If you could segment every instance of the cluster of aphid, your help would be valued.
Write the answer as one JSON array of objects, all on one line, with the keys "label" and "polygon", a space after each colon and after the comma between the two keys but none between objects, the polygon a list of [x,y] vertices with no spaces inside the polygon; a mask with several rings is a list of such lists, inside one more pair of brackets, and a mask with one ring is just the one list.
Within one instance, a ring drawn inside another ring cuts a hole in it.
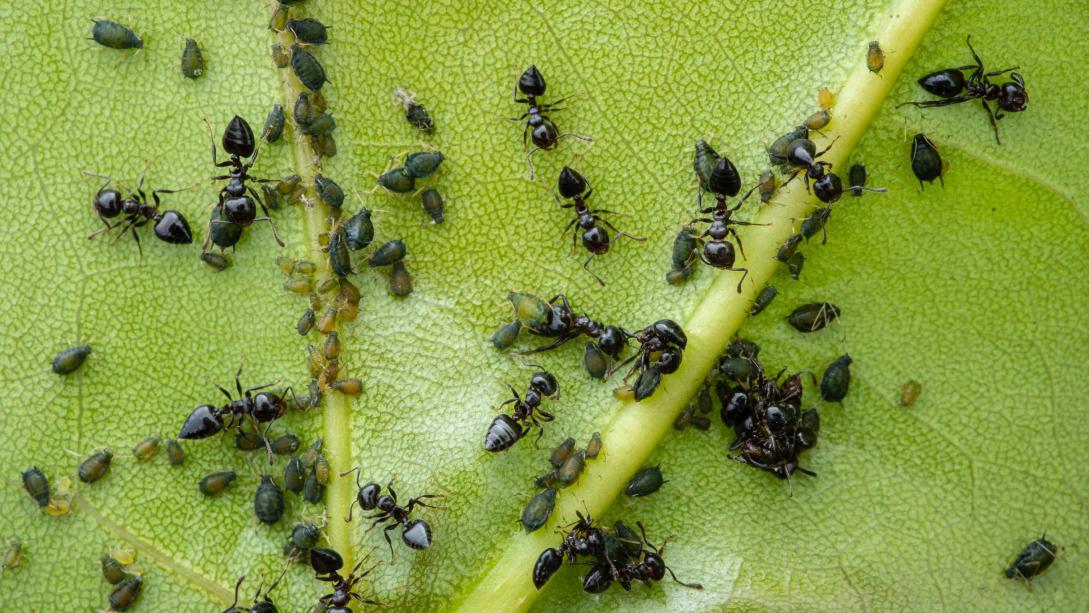
[{"label": "cluster of aphid", "polygon": [[613,532],[595,525],[591,517],[578,513],[579,519],[562,532],[562,540],[559,547],[545,549],[539,556],[532,573],[533,582],[538,591],[557,572],[565,560],[573,565],[581,559],[589,559],[590,569],[583,577],[583,589],[589,593],[602,593],[615,582],[629,592],[633,583],[639,581],[650,587],[651,583],[663,580],[667,571],[676,583],[694,589],[702,589],[702,585],[697,583],[686,583],[679,580],[662,558],[666,544],[656,547],[648,543],[642,523],[638,523],[641,535],[637,535],[621,521],[616,521]]},{"label": "cluster of aphid", "polygon": [[547,522],[554,508],[558,491],[578,481],[586,466],[586,461],[596,459],[603,449],[600,433],[595,432],[584,449],[575,449],[576,442],[573,437],[568,437],[553,450],[549,459],[552,469],[535,479],[534,486],[542,490],[531,499],[523,509],[519,520],[527,533],[537,530]]},{"label": "cluster of aphid", "polygon": [[109,604],[112,611],[126,611],[135,603],[142,589],[144,581],[142,574],[142,569],[134,565],[135,555],[132,551],[119,549],[115,549],[108,554],[101,556],[101,572],[104,580],[113,587],[108,597]]},{"label": "cluster of aphid", "polygon": [[445,219],[445,203],[440,193],[434,188],[417,189],[417,181],[431,177],[436,173],[445,158],[441,151],[428,150],[409,153],[400,165],[394,166],[396,158],[390,161],[390,167],[376,177],[377,186],[393,194],[420,193],[422,208],[435,224],[442,224]]}]

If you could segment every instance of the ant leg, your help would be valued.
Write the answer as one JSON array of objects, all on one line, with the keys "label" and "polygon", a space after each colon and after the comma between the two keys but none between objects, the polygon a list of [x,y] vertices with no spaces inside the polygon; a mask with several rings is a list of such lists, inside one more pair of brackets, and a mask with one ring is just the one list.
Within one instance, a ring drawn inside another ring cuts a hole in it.
[{"label": "ant leg", "polygon": [[258,391],[272,387],[277,383],[269,383],[271,384],[266,384],[245,389],[243,393],[244,396],[249,397],[252,392]]},{"label": "ant leg", "polygon": [[[614,231],[619,236],[627,237],[632,240],[641,241],[646,241],[648,237],[641,237],[632,235],[618,229],[608,221],[595,215],[595,219],[599,221]],[[616,213],[612,211],[601,210],[601,212],[608,213]]]},{"label": "ant leg", "polygon": [[399,524],[395,523],[391,523],[383,531],[383,535],[390,549],[391,555],[391,559],[395,557],[395,553],[393,549],[391,540],[388,533],[393,529],[397,528]]},{"label": "ant leg", "polygon": [[749,272],[747,268],[729,268],[725,270],[727,270],[744,273],[738,283],[737,288],[737,293],[742,293],[742,285],[743,281],[748,277]]},{"label": "ant leg", "polygon": [[[354,512],[354,508],[358,500],[353,500],[349,506],[349,513],[347,517],[345,517],[345,521],[349,523],[351,522],[353,513]],[[342,477],[344,474],[348,474],[343,472]]]},{"label": "ant leg", "polygon": [[557,136],[556,139],[557,142],[562,139],[566,137],[571,137],[575,138],[584,142],[593,142],[593,138],[588,136],[581,135],[573,133],[562,133]]},{"label": "ant leg", "polygon": [[[529,151],[526,156],[527,164],[529,168],[529,179],[535,179],[535,170],[532,161],[532,156],[537,152],[543,149],[539,147],[536,147]],[[524,134],[524,146],[526,145],[525,138],[525,131]],[[527,127],[528,130],[528,124]]]},{"label": "ant leg", "polygon": [[519,355],[528,355],[548,351],[559,347],[565,343],[577,337],[577,333],[568,333],[558,338],[550,344],[525,351],[515,352]]},{"label": "ant leg", "polygon": [[507,120],[512,121],[522,121],[530,114],[527,112],[520,115],[522,116],[516,117],[506,118]]},{"label": "ant leg", "polygon": [[743,258],[747,259],[743,247],[742,242],[738,234],[734,228],[727,229],[737,242],[739,251]]},{"label": "ant leg", "polygon": [[978,67],[982,70],[983,63],[981,59],[978,55],[973,46],[971,42],[971,35],[969,34],[966,38],[966,43],[969,48],[974,60],[976,61]]},{"label": "ant leg", "polygon": [[[232,165],[230,161],[218,163],[217,158],[217,154],[214,134],[209,121],[208,121],[206,117],[203,120],[207,127],[211,144],[211,150],[213,165],[217,167],[227,167]],[[225,179],[230,177],[221,177]]]},{"label": "ant leg", "polygon": [[243,392],[240,381],[240,377],[243,370],[244,364],[244,354],[240,359],[240,367],[236,372],[236,376],[235,380],[236,386],[237,391],[240,398],[243,397]]},{"label": "ant leg", "polygon": [[789,179],[782,183],[781,187],[784,187],[793,181],[801,171],[802,170],[796,170],[790,177]]},{"label": "ant leg", "polygon": [[911,101],[899,104],[896,108],[899,108],[907,105],[911,105],[920,108],[941,107],[964,102],[974,99],[970,96],[960,95],[940,100],[918,101]]},{"label": "ant leg", "polygon": [[588,265],[592,260],[595,254],[591,254],[584,262],[582,267],[594,277],[602,287],[606,285],[603,279],[596,273],[589,269]]},{"label": "ant leg", "polygon": [[[577,97],[581,97],[582,94],[576,93],[559,99],[547,104],[540,105],[537,107],[543,111],[550,111],[565,110],[556,108],[556,104],[557,105]],[[566,108],[572,108],[570,107],[563,107]]]},{"label": "ant leg", "polygon": [[234,593],[234,599],[231,604],[228,610],[233,610],[238,601],[238,595],[239,589],[241,585],[244,581],[246,577],[243,574],[238,580],[235,586]]},{"label": "ant leg", "polygon": [[359,465],[353,468],[340,474],[341,477],[346,476],[354,471],[356,474],[355,480],[357,488],[362,488],[359,483],[360,475],[361,470]]},{"label": "ant leg", "polygon": [[[265,221],[269,223],[272,232],[276,241],[280,247],[284,247],[285,243],[279,238],[277,230],[275,224],[271,218],[266,216],[266,217],[255,218],[253,221]],[[264,208],[263,204],[261,208]],[[266,214],[267,216],[267,209]]]},{"label": "ant leg", "polygon": [[985,99],[981,99],[981,103],[983,108],[987,113],[993,131],[998,145],[1001,145],[1001,143],[995,115]]},{"label": "ant leg", "polygon": [[234,399],[228,391],[222,387],[217,384],[214,386],[218,389],[228,398],[229,402],[233,401]]},{"label": "ant leg", "polygon": [[829,150],[830,150],[839,138],[839,136],[835,136],[837,137],[824,149],[814,154],[813,158],[817,158],[821,156]]},{"label": "ant leg", "polygon": [[1014,71],[1019,70],[1020,66],[1015,66],[1008,68],[1004,69],[990,72],[984,74],[983,77],[988,77],[997,76],[1005,73]]}]

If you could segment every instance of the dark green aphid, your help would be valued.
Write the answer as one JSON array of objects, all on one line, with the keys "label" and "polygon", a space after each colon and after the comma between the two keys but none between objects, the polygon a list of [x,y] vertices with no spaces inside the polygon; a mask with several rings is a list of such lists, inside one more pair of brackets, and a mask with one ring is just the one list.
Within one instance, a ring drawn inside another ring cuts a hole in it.
[{"label": "dark green aphid", "polygon": [[404,298],[411,294],[413,290],[413,278],[405,266],[403,259],[393,263],[391,268],[390,285],[390,292],[394,297]]},{"label": "dark green aphid", "polygon": [[666,278],[668,284],[676,286],[684,284],[691,276],[693,272],[693,268],[690,266],[686,266],[679,269],[672,269],[666,273]]},{"label": "dark green aphid", "polygon": [[220,220],[220,207],[214,207],[210,215],[209,230],[209,238],[211,242],[222,250],[235,246],[242,236],[243,228],[234,223],[224,219]]},{"label": "dark green aphid", "polygon": [[101,557],[101,569],[103,577],[106,581],[112,585],[116,585],[126,578],[129,574],[124,569],[123,565],[116,559],[108,554]]},{"label": "dark green aphid", "polygon": [[158,450],[160,441],[160,437],[153,435],[138,443],[133,449],[133,454],[137,459],[142,461],[150,459]]},{"label": "dark green aphid", "polygon": [[587,459],[594,459],[599,455],[603,445],[601,437],[599,432],[594,432],[591,437],[590,441],[589,441],[585,450]]},{"label": "dark green aphid", "polygon": [[297,96],[293,109],[293,118],[297,125],[302,126],[308,125],[319,112],[315,110],[310,94],[306,92],[302,92]]},{"label": "dark green aphid", "polygon": [[109,468],[113,455],[111,451],[107,450],[101,450],[92,454],[81,463],[78,470],[78,475],[80,480],[85,483],[93,483],[105,475]]},{"label": "dark green aphid", "polygon": [[711,174],[720,157],[718,153],[704,140],[700,140],[695,143],[695,151],[693,161],[693,165],[694,171],[699,183],[700,189],[704,191],[710,191],[710,187],[709,183]]},{"label": "dark green aphid", "polygon": [[305,479],[304,474],[305,470],[299,457],[294,456],[290,458],[285,467],[284,474],[284,489],[295,494],[300,494],[303,490]]},{"label": "dark green aphid", "polygon": [[283,547],[284,555],[296,561],[301,561],[309,555],[309,550],[316,545],[320,537],[320,532],[317,526],[311,523],[298,523],[293,527],[288,540]]},{"label": "dark green aphid", "polygon": [[[314,116],[310,122],[300,125],[301,131],[305,134],[310,136],[319,137],[327,135],[336,129],[336,123],[331,113],[321,113]],[[336,154],[331,155],[323,153],[318,153],[324,157],[332,157]]]},{"label": "dark green aphid", "polygon": [[674,270],[679,270],[688,266],[696,258],[697,238],[697,233],[693,228],[686,226],[681,228],[674,240],[672,254],[672,266]]},{"label": "dark green aphid", "polygon": [[547,324],[552,315],[552,310],[549,304],[532,294],[519,292],[510,292],[507,297],[514,309],[516,316],[521,323],[528,328],[533,329]]},{"label": "dark green aphid", "polygon": [[319,457],[321,457],[321,452],[323,444],[323,439],[318,438],[309,446],[307,450],[302,453],[299,457],[305,469],[310,470],[317,462]]},{"label": "dark green aphid", "polygon": [[293,70],[300,83],[312,91],[319,92],[327,80],[324,69],[321,64],[314,56],[297,44],[293,44],[291,48],[290,62]]},{"label": "dark green aphid", "polygon": [[305,479],[303,491],[303,497],[308,503],[315,504],[320,504],[324,493],[325,486],[320,483],[317,479],[314,471],[312,469]]},{"label": "dark green aphid", "polygon": [[777,252],[776,259],[786,264],[794,255],[803,238],[801,234],[790,236],[782,245]]},{"label": "dark green aphid", "polygon": [[321,157],[329,158],[337,156],[337,149],[336,141],[331,133],[324,133],[312,139],[312,145],[316,154]]},{"label": "dark green aphid", "polygon": [[557,477],[562,486],[570,485],[578,480],[585,467],[585,450],[579,450],[568,457],[561,467],[557,469]]},{"label": "dark green aphid", "polygon": [[0,561],[0,571],[6,571],[20,565],[24,559],[23,542],[17,539],[10,542],[8,548]]},{"label": "dark green aphid", "polygon": [[441,195],[437,190],[430,188],[421,193],[422,205],[425,212],[432,220],[436,224],[440,224],[444,222],[445,216],[445,204]]},{"label": "dark green aphid", "polygon": [[539,489],[550,488],[555,488],[559,483],[557,470],[554,469],[536,478],[534,482],[535,487]]},{"label": "dark green aphid", "polygon": [[300,43],[312,45],[320,45],[328,43],[327,27],[319,21],[314,19],[305,19],[297,20],[293,19],[286,22],[286,28],[291,31]]},{"label": "dark green aphid", "polygon": [[765,286],[758,296],[757,296],[749,310],[750,315],[757,315],[765,309],[767,308],[777,295],[777,289],[773,286]]},{"label": "dark green aphid", "polygon": [[415,179],[420,179],[428,177],[435,173],[441,165],[444,160],[444,155],[438,151],[424,151],[410,154],[406,159],[403,167],[406,174]]},{"label": "dark green aphid", "polygon": [[176,466],[184,463],[185,458],[185,454],[184,450],[180,444],[176,439],[168,439],[166,446],[167,454],[169,463]]},{"label": "dark green aphid", "polygon": [[239,430],[236,434],[235,443],[237,449],[245,452],[254,451],[264,447],[264,441],[260,434],[256,432]]},{"label": "dark green aphid", "polygon": [[798,126],[798,127],[776,139],[767,149],[769,161],[773,166],[782,166],[786,164],[790,144],[798,139],[807,138],[808,134],[808,129],[804,126]]},{"label": "dark green aphid", "polygon": [[491,341],[494,347],[499,350],[504,350],[510,347],[515,341],[521,329],[521,324],[518,320],[502,326],[496,330],[492,337]]},{"label": "dark green aphid", "polygon": [[800,252],[796,253],[786,262],[789,273],[794,280],[798,280],[804,265],[805,257],[803,253]]},{"label": "dark green aphid", "polygon": [[188,38],[186,41],[181,60],[181,70],[184,76],[191,79],[198,79],[204,72],[205,66],[202,52],[200,47],[194,39]]},{"label": "dark green aphid", "polygon": [[550,462],[555,469],[561,468],[573,452],[576,442],[573,437],[568,437],[553,450],[550,457]]},{"label": "dark green aphid", "polygon": [[755,380],[761,371],[753,359],[742,357],[730,357],[720,361],[718,365],[718,369],[721,374],[729,379],[740,382],[747,382]]},{"label": "dark green aphid", "polygon": [[774,173],[770,170],[766,170],[760,177],[758,181],[758,188],[761,200],[761,202],[767,203],[774,194],[776,187],[776,181]]},{"label": "dark green aphid", "polygon": [[271,442],[271,447],[274,454],[281,455],[289,455],[297,451],[301,443],[297,436],[289,433],[281,436]]},{"label": "dark green aphid", "polygon": [[278,43],[273,43],[270,48],[273,61],[278,68],[283,68],[287,66],[290,60],[290,57],[282,45]]},{"label": "dark green aphid", "polygon": [[116,611],[126,611],[135,602],[138,597],[143,584],[143,580],[141,576],[135,575],[127,578],[116,586],[109,596],[110,607]]},{"label": "dark green aphid", "polygon": [[608,372],[609,361],[607,356],[598,346],[595,342],[591,341],[586,343],[584,350],[584,366],[589,375],[593,378],[598,379],[603,379]]},{"label": "dark green aphid", "polygon": [[723,355],[728,358],[747,358],[755,360],[759,356],[760,350],[759,345],[749,339],[735,338],[728,345]]},{"label": "dark green aphid", "polygon": [[341,187],[333,180],[319,174],[315,176],[315,188],[322,200],[329,206],[333,208],[339,209],[342,205],[345,199],[345,195]]},{"label": "dark green aphid", "polygon": [[639,376],[633,388],[634,394],[634,400],[637,402],[650,397],[658,387],[661,381],[661,372],[656,368],[646,368]]},{"label": "dark green aphid", "polygon": [[1006,578],[1029,580],[1043,572],[1054,562],[1059,548],[1045,538],[1046,534],[1039,539],[1032,541],[1018,555],[1005,572]]},{"label": "dark green aphid", "polygon": [[285,123],[285,117],[282,105],[278,104],[274,104],[266,119],[263,131],[263,135],[267,142],[272,143],[278,141],[282,136]]},{"label": "dark green aphid", "polygon": [[284,513],[284,501],[283,492],[270,476],[264,474],[254,496],[254,508],[256,516],[261,522],[269,524],[276,523]]},{"label": "dark green aphid", "polygon": [[373,240],[374,234],[374,228],[371,219],[371,211],[364,208],[348,219],[343,225],[347,238],[347,244],[350,249],[354,251],[363,249],[370,245]]},{"label": "dark green aphid", "polygon": [[118,23],[108,20],[93,20],[92,39],[97,43],[108,48],[119,49],[140,49],[143,45],[143,40],[130,29]]},{"label": "dark green aphid", "polygon": [[200,255],[200,260],[215,271],[220,272],[231,266],[230,260],[224,255],[220,253],[209,252],[205,252]]},{"label": "dark green aphid", "polygon": [[401,102],[406,120],[420,131],[427,133],[431,132],[433,128],[433,121],[429,113],[425,107],[414,99],[414,95],[403,88],[398,88],[393,91],[395,96]]},{"label": "dark green aphid", "polygon": [[31,467],[22,473],[22,480],[24,487],[28,493],[37,503],[42,508],[46,507],[49,503],[50,496],[48,479],[42,471],[36,467]]},{"label": "dark green aphid", "polygon": [[347,276],[353,273],[351,266],[351,257],[347,242],[347,237],[343,226],[336,226],[329,234],[329,241],[327,248],[331,270],[338,276],[343,277]]},{"label": "dark green aphid", "polygon": [[394,193],[407,193],[415,190],[415,178],[407,173],[403,167],[397,167],[386,172],[379,176],[377,180],[378,185]]},{"label": "dark green aphid", "polygon": [[269,29],[276,32],[282,32],[285,28],[289,15],[289,11],[288,7],[282,5],[278,5],[274,13],[269,22]]},{"label": "dark green aphid", "polygon": [[796,308],[788,318],[788,322],[800,332],[811,332],[819,330],[825,327],[840,316],[840,309],[831,303],[807,303]]},{"label": "dark green aphid", "polygon": [[[816,233],[824,231],[826,226],[827,221],[831,213],[831,207],[822,207],[817,209],[808,217],[803,222],[800,229],[801,235],[807,239],[813,237]],[[827,235],[825,231],[822,245],[827,239]]]},{"label": "dark green aphid", "polygon": [[867,173],[864,165],[855,163],[849,170],[848,176],[851,194],[856,197],[861,197],[863,193],[863,189],[867,179]]},{"label": "dark green aphid", "polygon": [[392,264],[403,259],[407,252],[407,248],[404,242],[395,239],[387,242],[377,248],[369,260],[369,265],[372,267],[384,266]]},{"label": "dark green aphid", "polygon": [[199,491],[206,496],[213,496],[218,494],[225,490],[236,478],[236,473],[231,469],[226,471],[214,472],[209,474],[202,478],[198,485]]},{"label": "dark green aphid", "polygon": [[826,369],[820,382],[820,394],[825,401],[834,402],[841,402],[847,393],[850,381],[850,366],[852,359],[849,355],[845,354],[831,363]]},{"label": "dark green aphid", "polygon": [[659,466],[645,468],[638,471],[629,482],[625,489],[625,494],[630,497],[636,497],[648,495],[658,491],[665,481]]},{"label": "dark green aphid", "polygon": [[52,371],[63,376],[69,374],[78,370],[86,358],[92,351],[90,344],[85,344],[63,350],[56,355],[52,362]]},{"label": "dark green aphid", "polygon": [[544,525],[552,513],[556,499],[556,490],[550,487],[540,492],[532,498],[522,511],[520,516],[520,520],[524,527],[526,533],[532,532],[538,529]]},{"label": "dark green aphid", "polygon": [[912,170],[920,183],[920,188],[924,189],[923,182],[926,181],[932,184],[935,179],[939,179],[944,188],[943,167],[943,161],[934,144],[924,134],[920,133],[914,136],[912,144],[911,155]]}]

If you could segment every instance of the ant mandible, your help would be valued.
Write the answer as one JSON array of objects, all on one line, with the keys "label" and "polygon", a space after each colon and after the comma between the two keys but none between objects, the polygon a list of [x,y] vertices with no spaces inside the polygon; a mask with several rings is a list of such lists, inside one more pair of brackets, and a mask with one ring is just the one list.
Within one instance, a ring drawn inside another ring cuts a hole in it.
[{"label": "ant mandible", "polygon": [[[526,125],[523,131],[523,143],[524,151],[528,146],[527,137],[532,138],[535,148],[527,152],[526,157],[531,179],[535,176],[532,161],[532,155],[541,150],[553,150],[562,138],[570,136],[591,143],[593,138],[572,133],[559,133],[555,124],[545,113],[563,110],[570,107],[556,107],[575,96],[568,96],[548,104],[539,104],[536,98],[544,94],[546,87],[545,80],[535,65],[531,65],[520,77],[514,88],[513,96],[515,103],[526,103],[528,107],[527,111],[518,117],[509,119],[514,122],[526,119]],[[519,92],[526,97],[518,98]]]},{"label": "ant mandible", "polygon": [[362,510],[369,511],[377,508],[380,512],[366,517],[373,520],[372,527],[385,522],[390,523],[383,530],[383,535],[393,554],[392,543],[387,532],[399,526],[403,527],[402,540],[410,548],[420,550],[429,548],[432,541],[432,533],[430,525],[422,519],[409,520],[409,517],[415,506],[434,508],[445,508],[427,504],[421,500],[426,499],[443,497],[443,495],[426,494],[410,499],[407,505],[403,507],[397,504],[397,495],[392,486],[392,479],[387,485],[390,494],[381,494],[381,486],[374,482],[369,482],[365,485],[359,485],[360,466],[340,474],[342,477],[356,471],[356,484],[359,489],[356,498],[349,507],[349,514],[344,520],[350,523],[354,506],[357,502]]},{"label": "ant mandible", "polygon": [[[142,247],[136,228],[146,225],[150,220],[155,222],[153,229],[155,236],[161,241],[173,244],[192,244],[192,235],[189,224],[183,215],[175,210],[158,211],[161,204],[159,195],[178,192],[184,190],[158,189],[151,192],[153,204],[149,204],[147,196],[143,189],[147,164],[140,177],[135,191],[123,186],[127,195],[123,197],[119,190],[107,187],[113,179],[109,176],[83,171],[84,176],[104,179],[92,202],[93,208],[105,227],[90,234],[86,238],[91,239],[100,234],[109,232],[116,228],[122,228],[114,242],[130,231],[137,245],[142,260]],[[112,224],[108,220],[123,215],[122,221]]]},{"label": "ant mandible", "polygon": [[484,449],[490,452],[498,452],[509,448],[524,436],[530,424],[537,427],[540,431],[538,439],[543,435],[543,428],[540,421],[553,421],[554,415],[539,409],[543,397],[559,397],[558,383],[552,373],[542,370],[531,375],[529,386],[524,396],[520,396],[515,388],[507,384],[514,397],[504,402],[501,407],[514,402],[514,410],[512,415],[500,414],[494,419],[485,436]]},{"label": "ant mandible", "polygon": [[[737,284],[737,293],[741,292],[742,284],[748,274],[748,268],[734,268],[736,256],[733,245],[727,238],[733,236],[743,257],[744,253],[742,242],[733,226],[742,225],[762,225],[733,219],[732,215],[741,208],[756,187],[750,189],[732,208],[727,205],[727,197],[736,196],[740,190],[740,179],[738,171],[729,159],[724,156],[717,160],[709,176],[708,186],[716,198],[715,206],[699,210],[701,214],[711,214],[711,218],[695,218],[691,223],[709,223],[708,228],[696,239],[702,246],[700,257],[704,263],[717,268],[744,273]],[[709,236],[710,240],[703,239]]]},{"label": "ant mandible", "polygon": [[[285,246],[278,235],[276,228],[262,199],[247,181],[262,183],[276,182],[274,180],[257,178],[249,174],[249,170],[258,158],[260,143],[256,142],[251,128],[247,122],[239,116],[235,115],[224,130],[221,141],[224,151],[230,154],[230,160],[218,163],[214,137],[210,123],[205,119],[212,145],[212,161],[216,168],[229,167],[230,171],[225,175],[212,176],[212,180],[227,180],[228,182],[220,191],[216,207],[219,212],[219,218],[209,223],[232,223],[244,228],[256,221],[267,221],[270,225],[275,239],[280,246]],[[257,205],[261,207],[264,217],[256,217]],[[201,249],[206,249],[208,245],[207,237]]]},{"label": "ant mandible", "polygon": [[[593,276],[604,287],[605,281],[587,267],[594,256],[607,253],[610,246],[610,238],[607,230],[598,225],[599,222],[611,229],[620,236],[639,241],[645,241],[647,237],[637,237],[618,230],[614,225],[601,217],[598,213],[615,214],[617,212],[604,209],[591,209],[585,204],[594,191],[590,182],[580,174],[566,165],[561,171],[558,181],[559,196],[553,195],[561,208],[573,208],[576,215],[565,228],[564,232],[572,231],[572,246],[574,250],[580,229],[583,231],[581,237],[583,246],[591,253],[582,267]],[[560,196],[573,202],[565,204],[560,200]]]},{"label": "ant mandible", "polygon": [[[930,93],[945,99],[926,101],[913,101],[900,104],[897,108],[907,105],[923,108],[947,106],[978,99],[987,113],[998,144],[1001,144],[996,121],[1004,117],[1003,111],[1010,112],[1022,112],[1027,108],[1028,96],[1022,76],[1017,72],[1018,66],[995,71],[986,72],[982,61],[971,44],[971,34],[966,41],[976,64],[940,70],[923,76],[918,81],[921,87]],[[1009,72],[1011,81],[998,85],[990,82],[990,77],[998,76]],[[995,101],[999,109],[993,112],[987,101]],[[963,71],[973,69],[967,79]]]}]

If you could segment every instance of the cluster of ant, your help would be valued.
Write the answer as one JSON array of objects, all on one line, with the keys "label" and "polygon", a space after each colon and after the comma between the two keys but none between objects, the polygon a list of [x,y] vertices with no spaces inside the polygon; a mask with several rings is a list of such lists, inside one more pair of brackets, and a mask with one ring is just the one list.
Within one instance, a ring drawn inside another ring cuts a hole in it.
[{"label": "cluster of ant", "polygon": [[[625,384],[635,378],[630,390],[635,400],[640,401],[651,396],[660,384],[663,376],[675,372],[680,366],[687,341],[685,333],[676,322],[666,319],[660,320],[635,333],[618,326],[607,325],[575,312],[566,296],[559,293],[547,302],[531,294],[512,292],[508,296],[516,314],[516,320],[499,328],[492,338],[493,345],[500,350],[508,349],[515,341],[523,328],[533,335],[554,339],[550,344],[518,353],[527,355],[553,350],[572,340],[584,335],[590,338],[584,348],[584,366],[592,378],[606,379],[616,370],[632,364],[624,379]],[[632,340],[639,346],[635,354],[622,360],[621,354]]]},{"label": "cluster of ant", "polygon": [[558,571],[564,561],[573,564],[584,558],[589,558],[590,570],[583,576],[583,589],[589,593],[602,593],[615,582],[628,592],[633,582],[638,581],[650,587],[651,583],[663,580],[667,571],[676,583],[694,589],[702,589],[702,584],[681,582],[665,563],[662,555],[666,546],[655,547],[648,542],[642,523],[637,523],[641,537],[621,521],[617,521],[612,531],[596,526],[591,517],[578,513],[579,520],[562,532],[562,541],[559,547],[545,549],[538,558],[532,572],[533,583],[538,590]]},{"label": "cluster of ant", "polygon": [[575,449],[576,442],[573,437],[568,437],[553,450],[549,459],[552,469],[535,479],[534,486],[542,490],[531,499],[523,509],[519,520],[527,533],[535,531],[544,525],[554,509],[558,490],[566,487],[576,482],[586,467],[586,461],[596,459],[602,451],[602,441],[599,433],[595,432],[584,449]]}]

